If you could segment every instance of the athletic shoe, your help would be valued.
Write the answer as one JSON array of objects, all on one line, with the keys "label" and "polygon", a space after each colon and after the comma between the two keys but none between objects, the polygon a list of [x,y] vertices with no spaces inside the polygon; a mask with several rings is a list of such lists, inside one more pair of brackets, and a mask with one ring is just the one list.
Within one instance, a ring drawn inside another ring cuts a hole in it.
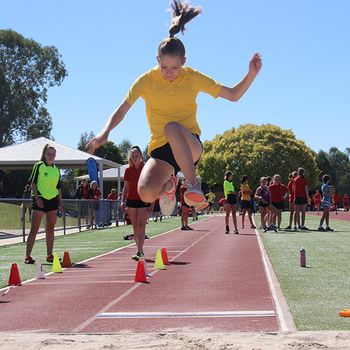
[{"label": "athletic shoe", "polygon": [[181,229],[182,230],[186,231],[190,229],[187,228],[187,226],[182,226]]},{"label": "athletic shoe", "polygon": [[141,252],[138,252],[132,256],[132,259],[136,261],[137,261],[141,260],[144,256],[145,255]]},{"label": "athletic shoe", "polygon": [[294,231],[298,231],[298,230],[297,226],[294,226]]},{"label": "athletic shoe", "polygon": [[185,181],[185,185],[187,188],[186,192],[184,194],[184,199],[187,205],[196,207],[200,205],[199,204],[203,203],[207,200],[206,199],[201,189],[199,181],[192,185],[189,181]]},{"label": "athletic shoe", "polygon": [[226,226],[225,234],[229,234],[230,233],[229,226]]},{"label": "athletic shoe", "polygon": [[160,196],[159,201],[161,211],[164,216],[170,216],[174,211],[176,204],[176,196],[175,196],[177,188],[178,181],[178,177],[177,176],[173,176],[169,178],[172,180],[174,186],[172,190],[169,192],[165,192]]},{"label": "athletic shoe", "polygon": [[134,234],[128,234],[123,236],[124,240],[130,240],[134,239]]},{"label": "athletic shoe", "polygon": [[286,227],[285,230],[291,230],[292,228],[290,225]]},{"label": "athletic shoe", "polygon": [[256,229],[256,226],[255,225],[251,225],[251,229]]},{"label": "athletic shoe", "polygon": [[188,226],[186,226],[187,230],[194,230],[194,229]]},{"label": "athletic shoe", "polygon": [[[53,263],[54,257],[55,256],[51,255],[46,257],[46,262],[51,263]],[[59,258],[60,263],[61,262],[61,258]]]},{"label": "athletic shoe", "polygon": [[24,263],[27,264],[34,264],[35,262],[35,261],[31,256],[27,256],[25,259]]},{"label": "athletic shoe", "polygon": [[303,226],[302,225],[300,229],[304,231],[308,231],[309,229],[307,227]]},{"label": "athletic shoe", "polygon": [[149,239],[148,235],[145,235],[145,239]]},{"label": "athletic shoe", "polygon": [[335,230],[329,227],[325,227],[327,228],[324,230],[331,232],[333,232]]},{"label": "athletic shoe", "polygon": [[234,231],[234,234],[239,234],[238,230],[236,228]]},{"label": "athletic shoe", "polygon": [[299,225],[298,228],[298,230],[302,230],[302,226]]},{"label": "athletic shoe", "polygon": [[318,231],[323,232],[325,232],[327,230],[325,229],[321,226],[319,228],[318,226]]}]

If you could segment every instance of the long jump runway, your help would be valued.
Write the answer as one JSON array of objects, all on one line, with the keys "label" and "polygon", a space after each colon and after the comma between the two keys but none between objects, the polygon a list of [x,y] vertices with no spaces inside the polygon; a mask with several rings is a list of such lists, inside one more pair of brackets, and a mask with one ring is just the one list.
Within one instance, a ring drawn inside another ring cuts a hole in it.
[{"label": "long jump runway", "polygon": [[[151,275],[147,284],[133,282],[137,263],[131,260],[131,254],[135,252],[135,246],[130,246],[87,261],[72,268],[64,270],[63,274],[51,274],[44,280],[37,280],[15,288],[0,300],[0,331],[74,332],[115,332],[124,330],[137,331],[162,331],[172,329],[206,329],[216,331],[279,331],[279,324],[274,303],[265,272],[255,231],[250,229],[241,230],[240,235],[224,234],[224,216],[215,216],[192,225],[194,231],[174,230],[146,241],[145,248],[147,270]],[[152,270],[156,248],[167,248],[170,264],[163,270],[156,271]]]}]

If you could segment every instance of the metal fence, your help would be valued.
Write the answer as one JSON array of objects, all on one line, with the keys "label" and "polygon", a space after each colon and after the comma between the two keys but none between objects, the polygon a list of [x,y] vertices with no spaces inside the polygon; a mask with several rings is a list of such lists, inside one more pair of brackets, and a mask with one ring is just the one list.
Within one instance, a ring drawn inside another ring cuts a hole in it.
[{"label": "metal fence", "polygon": [[[81,231],[84,228],[97,228],[102,229],[110,226],[114,224],[118,226],[118,222],[123,221],[123,214],[120,209],[120,201],[114,201],[105,199],[99,200],[94,200],[62,199],[63,212],[58,212],[58,219],[55,227],[55,231],[63,231],[64,235],[69,230]],[[0,234],[1,238],[9,238],[22,236],[24,243],[29,232],[31,224],[30,219],[32,203],[32,199],[20,199],[0,198]],[[45,232],[45,217],[44,215],[39,232],[40,233]]]}]

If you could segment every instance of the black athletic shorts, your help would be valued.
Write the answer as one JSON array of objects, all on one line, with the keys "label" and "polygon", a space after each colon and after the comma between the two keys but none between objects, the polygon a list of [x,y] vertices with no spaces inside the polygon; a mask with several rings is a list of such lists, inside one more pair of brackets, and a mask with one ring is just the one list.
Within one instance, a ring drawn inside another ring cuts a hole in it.
[{"label": "black athletic shorts", "polygon": [[208,210],[211,210],[213,208],[214,204],[213,202],[208,202]]},{"label": "black athletic shorts", "polygon": [[150,207],[150,204],[148,203],[146,203],[140,200],[134,200],[128,199],[126,202],[126,207],[135,208],[141,208]]},{"label": "black athletic shorts", "polygon": [[307,203],[307,198],[305,197],[296,197],[295,200],[295,205],[306,205]]},{"label": "black athletic shorts", "polygon": [[237,205],[237,195],[232,193],[230,194],[228,194],[227,197],[227,204],[230,205]]},{"label": "black athletic shorts", "polygon": [[284,210],[284,202],[271,202],[271,205],[275,208],[279,210]]},{"label": "black athletic shorts", "polygon": [[[164,161],[166,162],[174,168],[175,174],[175,175],[181,170],[179,166],[176,161],[169,143],[166,143],[166,144],[162,146],[151,151],[151,157],[155,159],[159,159]],[[193,134],[200,142],[202,146],[202,143],[198,135],[194,134]],[[194,163],[195,167],[199,161],[199,159]],[[203,150],[203,145],[202,148]]]},{"label": "black athletic shorts", "polygon": [[35,210],[42,211],[46,213],[47,212],[56,210],[57,211],[59,207],[59,205],[58,196],[54,198],[49,200],[48,200],[42,197],[38,197],[41,198],[44,204],[44,207],[42,208],[38,206],[36,202],[34,196],[33,199],[33,205],[32,209]]},{"label": "black athletic shorts", "polygon": [[241,208],[244,209],[251,209],[251,205],[250,201],[246,200],[242,200],[241,203]]}]

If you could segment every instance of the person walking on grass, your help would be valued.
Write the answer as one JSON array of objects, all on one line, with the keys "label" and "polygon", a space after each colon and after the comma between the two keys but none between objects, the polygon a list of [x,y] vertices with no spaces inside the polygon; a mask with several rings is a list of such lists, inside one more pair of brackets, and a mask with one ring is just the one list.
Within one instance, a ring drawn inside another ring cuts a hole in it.
[{"label": "person walking on grass", "polygon": [[224,194],[227,201],[225,205],[225,212],[226,210],[225,220],[226,228],[225,233],[228,234],[230,233],[229,222],[230,215],[232,212],[232,218],[234,226],[234,234],[238,234],[237,221],[237,217],[236,212],[237,214],[238,198],[238,193],[233,183],[232,184],[233,176],[233,172],[231,171],[226,171],[224,179],[223,190],[224,188]]},{"label": "person walking on grass", "polygon": [[[318,226],[318,231],[323,231],[321,232],[328,231],[334,231],[329,225],[329,216],[331,204],[330,185],[330,176],[325,174],[322,178],[322,192],[323,196],[321,204],[323,210],[323,214],[321,218],[319,228]],[[323,228],[323,224],[325,220],[326,224],[326,229]]]},{"label": "person walking on grass", "polygon": [[294,222],[294,230],[297,230],[297,222],[295,212],[295,203],[294,205],[295,199],[295,194],[293,190],[293,186],[294,180],[297,176],[297,171],[293,171],[293,172],[289,174],[289,181],[287,187],[289,194],[289,208],[290,212],[289,219],[289,225],[284,229],[289,230],[293,229],[292,228],[293,220]]},{"label": "person walking on grass", "polygon": [[31,228],[27,239],[25,263],[34,265],[35,261],[31,256],[32,251],[35,241],[43,216],[45,216],[46,222],[46,240],[47,254],[46,261],[51,263],[53,262],[54,230],[57,219],[58,210],[62,211],[62,200],[60,178],[60,170],[56,167],[54,163],[56,155],[56,149],[48,144],[46,144],[42,152],[41,160],[34,165],[31,175],[28,181],[31,187],[33,198]]},{"label": "person walking on grass", "polygon": [[345,193],[343,197],[343,203],[344,211],[349,211],[349,198],[347,194]]},{"label": "person walking on grass", "polygon": [[260,180],[260,185],[257,189],[254,197],[258,202],[260,216],[261,224],[260,228],[266,230],[268,229],[268,213],[269,215],[268,209],[270,205],[270,194],[269,190],[267,186],[267,181],[266,177],[261,177]]},{"label": "person walking on grass", "polygon": [[300,167],[297,172],[298,176],[294,180],[293,186],[293,190],[295,194],[295,208],[297,220],[298,228],[300,230],[309,230],[305,225],[306,211],[306,205],[310,202],[308,184],[307,178],[305,176],[305,170]]},{"label": "person walking on grass", "polygon": [[277,174],[273,176],[273,180],[271,185],[269,187],[270,196],[271,200],[271,206],[273,215],[272,218],[272,223],[275,227],[277,223],[277,229],[281,231],[280,224],[281,226],[282,216],[282,212],[284,209],[284,201],[288,195],[288,191],[287,186],[281,183],[281,175]]},{"label": "person walking on grass", "polygon": [[200,139],[201,131],[198,124],[196,115],[197,107],[196,101],[198,93],[203,92],[216,98],[220,97],[230,101],[238,101],[250,87],[262,67],[260,54],[255,53],[249,63],[248,72],[240,82],[232,87],[225,86],[204,74],[186,65],[186,54],[184,44],[174,35],[185,30],[185,24],[201,13],[201,9],[175,0],[172,4],[173,10],[172,22],[169,31],[169,37],[163,40],[158,47],[157,66],[139,77],[132,86],[121,105],[114,111],[102,131],[87,144],[88,152],[93,153],[95,149],[107,142],[110,133],[123,119],[137,99],[141,97],[145,100],[146,110],[151,136],[148,149],[150,157],[143,168],[138,185],[138,190],[141,200],[146,203],[152,203],[160,196],[160,205],[163,215],[171,215],[176,205],[176,198],[175,194],[178,181],[176,174],[181,169],[186,179],[186,191],[184,195],[186,203],[200,211],[208,206],[196,175],[195,167],[203,152],[203,148]]},{"label": "person walking on grass", "polygon": [[137,248],[137,252],[132,257],[133,260],[138,261],[144,257],[144,252],[143,250],[145,238],[146,225],[151,208],[151,204],[143,202],[140,197],[137,188],[141,173],[145,165],[141,149],[137,146],[133,146],[130,150],[129,157],[129,166],[125,169],[124,178],[124,186],[121,205],[121,211],[128,207],[128,212],[133,228],[133,234]]},{"label": "person walking on grass", "polygon": [[245,175],[242,177],[240,189],[241,194],[241,198],[242,218],[242,229],[244,229],[245,214],[248,213],[248,218],[251,226],[251,230],[256,228],[252,220],[252,211],[251,198],[251,194],[252,192],[248,183],[248,177],[249,176]]}]

